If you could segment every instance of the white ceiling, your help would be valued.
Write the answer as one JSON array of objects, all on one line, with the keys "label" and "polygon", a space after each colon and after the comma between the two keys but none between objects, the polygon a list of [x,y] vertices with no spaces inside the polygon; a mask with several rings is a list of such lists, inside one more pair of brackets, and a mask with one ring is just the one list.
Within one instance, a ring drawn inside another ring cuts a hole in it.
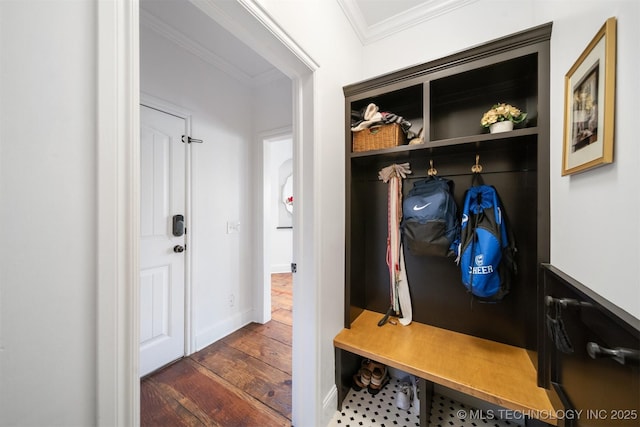
[{"label": "white ceiling", "polygon": [[[255,86],[285,77],[267,61],[218,24],[188,0],[140,0],[140,13],[141,25],[158,33],[212,65],[245,84]],[[385,37],[478,0],[334,0],[339,3],[363,45]]]},{"label": "white ceiling", "polygon": [[140,0],[140,18],[141,26],[153,30],[183,48],[244,84],[254,86],[266,83],[285,76],[276,69],[266,60],[213,20],[188,0]]}]

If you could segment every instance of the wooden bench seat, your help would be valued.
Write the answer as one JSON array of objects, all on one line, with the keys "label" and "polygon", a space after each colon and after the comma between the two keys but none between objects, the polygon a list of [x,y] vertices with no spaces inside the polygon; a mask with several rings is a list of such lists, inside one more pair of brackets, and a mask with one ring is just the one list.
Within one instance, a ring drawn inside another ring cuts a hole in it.
[{"label": "wooden bench seat", "polygon": [[525,349],[414,322],[408,326],[396,325],[388,323],[381,327],[376,326],[383,314],[364,310],[351,325],[351,329],[343,329],[334,339],[335,348],[374,360],[426,380],[461,392],[508,409],[520,412],[532,418],[537,418],[536,414],[540,414],[543,422],[557,426],[557,420],[549,418],[557,413],[549,396],[550,391],[537,386],[537,373],[529,355]]}]

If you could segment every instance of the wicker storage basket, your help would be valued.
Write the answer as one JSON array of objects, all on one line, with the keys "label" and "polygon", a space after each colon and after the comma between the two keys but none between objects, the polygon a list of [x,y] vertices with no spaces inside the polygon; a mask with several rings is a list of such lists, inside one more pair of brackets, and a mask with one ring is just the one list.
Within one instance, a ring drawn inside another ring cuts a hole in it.
[{"label": "wicker storage basket", "polygon": [[362,130],[363,131],[352,132],[352,148],[353,152],[357,152],[381,149],[398,146],[404,144],[405,135],[400,125],[396,123],[378,126]]}]

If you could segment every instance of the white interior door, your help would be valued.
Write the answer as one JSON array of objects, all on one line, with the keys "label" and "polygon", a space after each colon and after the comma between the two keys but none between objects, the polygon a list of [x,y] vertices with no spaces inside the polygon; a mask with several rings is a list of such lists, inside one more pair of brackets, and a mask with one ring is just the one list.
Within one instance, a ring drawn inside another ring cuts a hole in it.
[{"label": "white interior door", "polygon": [[141,105],[140,117],[141,137],[141,161],[140,184],[141,188],[140,223],[140,376],[145,375],[185,355],[185,235],[174,236],[174,215],[185,215],[185,176],[186,144],[181,141],[181,136],[186,133],[184,119]]}]

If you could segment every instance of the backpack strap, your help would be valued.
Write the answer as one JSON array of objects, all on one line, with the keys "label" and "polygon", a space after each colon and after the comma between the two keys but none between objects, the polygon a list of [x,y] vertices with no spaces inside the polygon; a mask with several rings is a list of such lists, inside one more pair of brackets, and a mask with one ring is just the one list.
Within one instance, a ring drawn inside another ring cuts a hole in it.
[{"label": "backpack strap", "polygon": [[464,228],[468,225],[470,210],[469,211],[471,200],[473,198],[471,192],[474,191],[472,186],[470,189],[468,189],[465,195],[465,199],[462,212],[461,228]]},{"label": "backpack strap", "polygon": [[480,172],[475,172],[472,174],[472,178],[471,187],[475,186],[484,185],[484,181],[482,176],[481,176]]},{"label": "backpack strap", "polygon": [[[495,219],[496,223],[499,225],[499,229],[502,236],[504,230],[503,219],[503,208],[496,189],[491,185],[492,194],[492,198],[491,203],[493,204]],[[501,235],[501,244],[503,239]]]},{"label": "backpack strap", "polygon": [[506,243],[504,238],[501,238],[501,242],[503,249],[508,249],[507,252],[503,251],[503,256],[507,257],[506,263],[509,267],[514,275],[517,274],[517,265],[516,258],[517,248],[515,239],[515,235],[512,228],[504,205],[499,195],[496,191],[496,195],[501,207],[502,219],[502,224],[500,230],[506,237]]}]

